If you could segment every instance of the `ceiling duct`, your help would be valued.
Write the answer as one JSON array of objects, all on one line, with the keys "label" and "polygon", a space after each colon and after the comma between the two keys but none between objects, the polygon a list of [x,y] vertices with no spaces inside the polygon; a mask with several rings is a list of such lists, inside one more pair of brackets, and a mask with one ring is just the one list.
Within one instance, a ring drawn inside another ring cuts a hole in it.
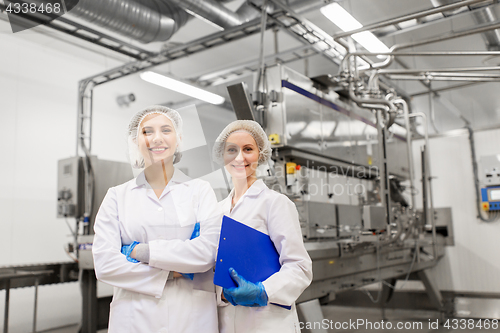
[{"label": "ceiling duct", "polygon": [[[471,13],[475,23],[479,25],[490,23],[494,23],[498,22],[497,16],[491,6],[483,7],[484,8],[473,9],[472,13]],[[500,50],[500,32],[499,28],[494,30],[488,31],[481,34],[486,43],[488,51],[496,51]],[[457,2],[459,0],[431,0],[432,4],[436,7],[445,5]],[[446,11],[444,14],[446,15]]]},{"label": "ceiling duct", "polygon": [[[144,43],[166,41],[193,16],[189,14],[203,18],[223,28],[234,27],[260,17],[260,12],[246,1],[234,12],[223,5],[231,0],[104,0],[66,0],[67,7],[74,7],[68,14],[137,41]],[[292,7],[301,8],[304,4],[319,3],[319,0],[295,0],[291,2]],[[274,5],[269,4],[268,11],[273,12]]]},{"label": "ceiling duct", "polygon": [[[68,14],[79,18],[127,37],[132,38],[143,43],[148,43],[158,41],[167,41],[187,20],[187,14],[180,8],[171,4],[164,4],[153,1],[142,0],[138,1],[126,0],[79,0],[78,4],[71,10]],[[65,0],[68,6],[77,0]]]},{"label": "ceiling duct", "polygon": [[244,22],[238,14],[230,10],[220,3],[213,0],[168,0],[169,2],[174,3],[195,16],[200,16],[213,23],[223,28],[228,28],[242,24]]},{"label": "ceiling duct", "polygon": [[[260,16],[259,11],[245,1],[235,13],[219,2],[212,0],[168,0],[169,2],[174,3],[188,12],[196,16],[200,16],[224,29],[240,25],[244,23],[252,20]],[[272,4],[268,4],[269,11],[272,11]]]}]

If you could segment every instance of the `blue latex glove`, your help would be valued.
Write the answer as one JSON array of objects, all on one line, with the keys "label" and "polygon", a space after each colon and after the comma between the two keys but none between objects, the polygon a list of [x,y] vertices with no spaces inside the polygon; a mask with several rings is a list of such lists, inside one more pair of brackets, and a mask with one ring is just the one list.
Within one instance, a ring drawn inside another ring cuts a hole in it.
[{"label": "blue latex glove", "polygon": [[[195,225],[194,229],[190,238],[190,240],[191,240],[198,237],[200,234],[200,224],[198,221]],[[184,277],[189,279],[192,280],[193,280],[194,276],[194,273],[181,273]]]},{"label": "blue latex glove", "polygon": [[125,255],[128,261],[135,263],[139,263],[139,261],[135,259],[130,257],[131,252],[132,252],[135,247],[135,246],[139,244],[139,242],[135,241],[132,244],[128,245],[123,245],[121,249],[121,253]]},{"label": "blue latex glove", "polygon": [[233,305],[238,305],[251,307],[255,307],[266,306],[268,302],[268,297],[265,290],[264,286],[261,282],[255,283],[257,284],[248,281],[241,276],[232,268],[230,268],[229,272],[232,278],[238,287],[234,288],[223,289],[223,293],[225,298]]}]

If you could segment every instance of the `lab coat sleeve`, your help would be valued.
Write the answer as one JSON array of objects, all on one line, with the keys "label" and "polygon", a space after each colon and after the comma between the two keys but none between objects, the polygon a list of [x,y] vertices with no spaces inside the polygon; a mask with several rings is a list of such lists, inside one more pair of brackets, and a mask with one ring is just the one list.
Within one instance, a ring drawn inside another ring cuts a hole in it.
[{"label": "lab coat sleeve", "polygon": [[116,190],[112,188],[108,190],[96,217],[94,228],[95,235],[92,249],[94,258],[95,271],[97,279],[112,286],[156,297],[161,297],[169,272],[140,263],[134,263],[127,261],[126,257],[121,252],[122,245],[119,220]]},{"label": "lab coat sleeve", "polygon": [[263,282],[270,303],[275,303],[290,306],[295,302],[312,280],[312,262],[309,255],[306,250],[303,242],[297,210],[293,202],[283,195],[279,195],[272,203],[269,210],[267,224],[269,235],[274,244],[279,255],[281,269]]},{"label": "lab coat sleeve", "polygon": [[197,195],[198,205],[196,215],[197,220],[200,224],[200,236],[191,240],[154,240],[149,242],[150,250],[150,260],[149,265],[158,268],[185,273],[197,273],[206,272],[214,266],[221,225],[222,214],[218,205],[215,194],[209,184],[203,181],[200,186],[200,190]]}]

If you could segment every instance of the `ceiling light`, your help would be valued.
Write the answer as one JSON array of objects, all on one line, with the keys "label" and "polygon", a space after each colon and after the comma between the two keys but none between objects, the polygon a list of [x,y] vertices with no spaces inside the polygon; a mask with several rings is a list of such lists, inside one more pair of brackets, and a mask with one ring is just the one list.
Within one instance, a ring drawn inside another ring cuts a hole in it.
[{"label": "ceiling light", "polygon": [[184,94],[197,99],[205,101],[212,104],[219,105],[224,103],[225,99],[224,97],[215,94],[191,85],[185,83],[160,74],[148,71],[140,74],[141,79],[148,82],[165,88],[179,93]]},{"label": "ceiling light", "polygon": [[[337,2],[329,5],[325,6],[320,9],[321,13],[341,29],[346,32],[358,29],[364,26],[359,22],[342,7]],[[368,31],[357,33],[352,35],[353,39],[370,52],[376,53],[385,52],[390,52],[389,48],[374,35]]]}]

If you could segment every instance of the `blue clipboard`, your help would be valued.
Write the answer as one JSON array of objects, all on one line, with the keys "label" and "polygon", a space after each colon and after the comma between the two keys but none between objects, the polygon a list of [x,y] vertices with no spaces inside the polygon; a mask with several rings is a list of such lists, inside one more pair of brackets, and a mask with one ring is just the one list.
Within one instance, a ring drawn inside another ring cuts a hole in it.
[{"label": "blue clipboard", "polygon": [[[214,277],[214,284],[227,288],[232,288],[237,286],[229,274],[229,268],[234,268],[238,274],[242,276],[247,280],[254,283],[261,282],[280,270],[281,266],[279,260],[279,255],[272,241],[269,236],[248,226],[224,215],[222,223]],[[292,307],[274,304],[289,309]]]}]

